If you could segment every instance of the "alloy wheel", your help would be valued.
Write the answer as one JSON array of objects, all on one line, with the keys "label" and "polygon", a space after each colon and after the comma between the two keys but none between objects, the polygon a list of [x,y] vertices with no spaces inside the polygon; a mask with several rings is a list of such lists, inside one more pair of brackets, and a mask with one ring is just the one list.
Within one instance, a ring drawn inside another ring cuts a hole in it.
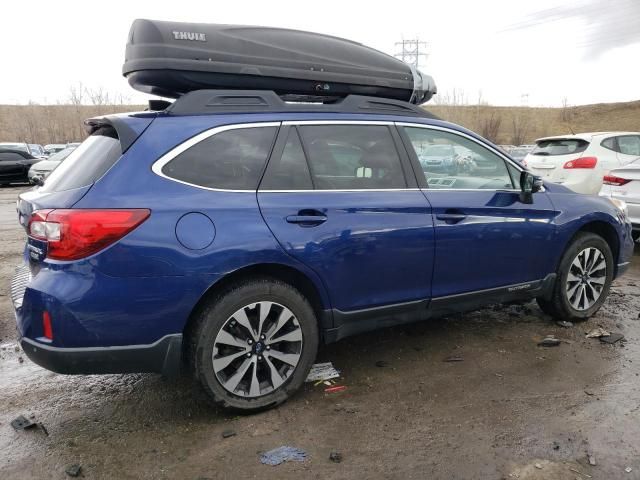
[{"label": "alloy wheel", "polygon": [[578,253],[571,264],[567,275],[566,286],[566,290],[567,298],[572,307],[576,310],[583,311],[587,310],[595,304],[602,294],[607,279],[606,260],[604,255],[598,248],[592,247],[588,247]]},{"label": "alloy wheel", "polygon": [[287,307],[274,302],[262,301],[247,305],[239,309],[225,321],[215,338],[212,357],[213,369],[218,380],[224,389],[235,395],[243,397],[259,397],[272,392],[288,380],[295,370],[302,354],[303,334],[297,318]]}]

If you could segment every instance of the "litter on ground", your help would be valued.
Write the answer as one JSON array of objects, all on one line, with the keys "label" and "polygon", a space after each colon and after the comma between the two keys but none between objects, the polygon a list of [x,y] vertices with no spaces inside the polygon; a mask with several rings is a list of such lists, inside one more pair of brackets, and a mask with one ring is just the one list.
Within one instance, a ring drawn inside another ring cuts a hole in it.
[{"label": "litter on ground", "polygon": [[538,346],[547,347],[552,347],[559,346],[561,342],[561,340],[554,338],[556,337],[548,336],[538,343]]},{"label": "litter on ground", "polygon": [[619,333],[610,333],[610,335],[606,336],[600,337],[600,341],[604,343],[613,344],[624,338],[624,335],[623,335]]},{"label": "litter on ground", "polygon": [[449,356],[442,361],[447,362],[460,362],[464,361],[464,358],[461,356]]},{"label": "litter on ground", "polygon": [[610,334],[609,332],[600,327],[598,327],[593,329],[586,334],[586,338],[599,338],[609,336]]},{"label": "litter on ground", "polygon": [[334,368],[331,362],[327,362],[325,363],[318,363],[313,365],[306,379],[306,382],[311,382],[324,381],[340,377],[340,373]]},{"label": "litter on ground", "polygon": [[333,386],[325,388],[324,391],[326,393],[336,393],[344,391],[348,388],[347,387],[343,385],[336,385],[338,386]]},{"label": "litter on ground", "polygon": [[17,431],[20,430],[25,430],[33,428],[37,426],[37,424],[28,419],[22,415],[16,418],[11,422],[11,426]]},{"label": "litter on ground", "polygon": [[261,454],[260,461],[264,464],[275,466],[287,461],[304,461],[308,454],[303,450],[294,447],[286,446],[282,446]]}]

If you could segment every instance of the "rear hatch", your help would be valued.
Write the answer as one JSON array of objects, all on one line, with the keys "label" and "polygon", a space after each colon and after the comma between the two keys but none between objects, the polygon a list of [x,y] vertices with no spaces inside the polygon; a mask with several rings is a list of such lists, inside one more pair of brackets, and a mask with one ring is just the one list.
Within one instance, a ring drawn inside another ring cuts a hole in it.
[{"label": "rear hatch", "polygon": [[544,139],[538,140],[534,149],[526,156],[525,160],[527,168],[533,173],[553,182],[561,182],[566,180],[568,174],[571,170],[564,167],[569,162],[581,158],[589,145],[589,141],[582,139],[573,137],[563,138],[559,138]]},{"label": "rear hatch", "polygon": [[[17,204],[19,223],[27,230],[33,213],[39,210],[62,209],[69,209],[80,200],[89,190],[95,181],[101,177],[122,155],[122,148],[116,132],[113,127],[105,125],[99,128],[66,158],[62,162],[46,179],[43,186],[35,188],[20,195]],[[31,261],[42,261],[46,256],[46,243],[28,236],[27,247]]]}]

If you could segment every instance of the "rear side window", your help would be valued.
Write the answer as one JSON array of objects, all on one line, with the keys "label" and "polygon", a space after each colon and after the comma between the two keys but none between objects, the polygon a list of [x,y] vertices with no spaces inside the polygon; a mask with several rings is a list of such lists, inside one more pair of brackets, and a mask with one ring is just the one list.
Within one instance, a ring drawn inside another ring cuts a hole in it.
[{"label": "rear side window", "polygon": [[98,130],[88,138],[78,147],[48,176],[40,190],[42,192],[56,192],[78,188],[90,185],[103,176],[106,172],[122,155],[120,143],[115,130],[109,127],[105,127]]},{"label": "rear side window", "polygon": [[210,188],[234,190],[255,190],[271,150],[277,127],[249,127],[227,130],[213,135],[192,146],[177,156],[162,167],[162,173],[171,178],[194,185]]},{"label": "rear side window", "polygon": [[310,170],[314,188],[322,190],[377,189],[393,189],[406,187],[406,182],[397,150],[388,127],[376,125],[309,125],[299,127]]},{"label": "rear side window", "polygon": [[580,139],[554,139],[550,140],[545,140],[537,142],[536,146],[531,153],[533,155],[547,156],[560,155],[568,155],[578,153],[585,151],[589,144],[587,141]]}]

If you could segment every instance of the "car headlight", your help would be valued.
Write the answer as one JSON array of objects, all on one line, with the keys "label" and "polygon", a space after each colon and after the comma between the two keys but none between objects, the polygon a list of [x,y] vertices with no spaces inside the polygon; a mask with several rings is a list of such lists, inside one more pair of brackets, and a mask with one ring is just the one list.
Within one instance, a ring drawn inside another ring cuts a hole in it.
[{"label": "car headlight", "polygon": [[624,214],[625,218],[628,214],[628,210],[626,202],[622,200],[610,197],[606,197]]}]

